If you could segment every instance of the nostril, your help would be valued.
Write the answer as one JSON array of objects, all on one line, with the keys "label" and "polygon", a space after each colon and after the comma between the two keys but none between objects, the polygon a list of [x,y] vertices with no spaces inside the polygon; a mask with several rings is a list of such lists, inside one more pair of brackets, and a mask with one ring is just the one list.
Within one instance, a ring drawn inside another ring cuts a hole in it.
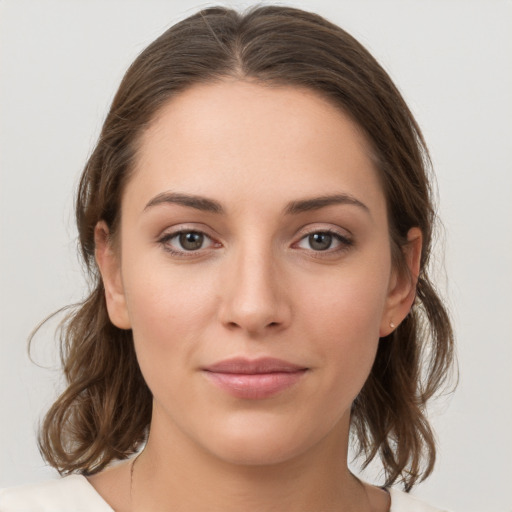
[{"label": "nostril", "polygon": [[[238,329],[242,327],[242,325],[234,321],[230,321],[225,325],[230,329]],[[266,325],[266,328],[273,328],[273,329],[277,328],[282,324],[279,322],[271,322]]]}]

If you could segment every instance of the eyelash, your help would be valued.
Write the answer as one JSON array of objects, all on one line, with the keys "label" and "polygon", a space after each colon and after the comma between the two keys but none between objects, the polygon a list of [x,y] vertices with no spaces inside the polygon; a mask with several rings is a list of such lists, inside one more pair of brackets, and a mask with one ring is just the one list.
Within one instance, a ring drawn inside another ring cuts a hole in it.
[{"label": "eyelash", "polygon": [[[201,255],[204,249],[200,248],[196,250],[178,249],[173,248],[170,244],[171,240],[175,239],[180,236],[186,234],[197,234],[203,236],[205,240],[209,240],[211,245],[215,247],[221,247],[220,243],[215,241],[207,234],[204,231],[192,229],[181,229],[177,231],[165,234],[158,239],[158,243],[162,246],[165,251],[176,257],[187,258],[192,258]],[[319,234],[332,236],[334,240],[338,242],[339,246],[333,249],[329,248],[324,250],[304,249],[309,251],[316,257],[325,258],[330,256],[337,255],[348,250],[355,243],[352,239],[347,237],[332,229],[315,229],[302,235],[300,239],[291,246],[295,247],[312,235]]]}]

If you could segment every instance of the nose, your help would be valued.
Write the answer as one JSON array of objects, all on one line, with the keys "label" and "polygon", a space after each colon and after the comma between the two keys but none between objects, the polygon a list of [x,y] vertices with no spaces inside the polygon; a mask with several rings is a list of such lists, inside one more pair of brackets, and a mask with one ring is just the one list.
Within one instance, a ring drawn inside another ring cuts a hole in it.
[{"label": "nose", "polygon": [[232,330],[237,329],[251,336],[260,336],[283,330],[291,323],[292,311],[283,274],[275,260],[272,256],[271,251],[253,250],[248,249],[232,255],[226,263],[227,267],[225,274],[227,278],[222,281],[221,300],[219,310],[220,320],[224,326]]}]

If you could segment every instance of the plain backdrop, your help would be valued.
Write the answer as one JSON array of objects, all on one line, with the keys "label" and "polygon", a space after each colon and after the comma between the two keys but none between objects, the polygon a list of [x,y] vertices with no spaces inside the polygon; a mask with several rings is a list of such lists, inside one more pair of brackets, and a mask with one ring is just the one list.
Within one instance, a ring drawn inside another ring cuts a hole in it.
[{"label": "plain backdrop", "polygon": [[[512,154],[512,2],[495,0],[395,1],[303,0],[292,5],[319,12],[355,35],[381,62],[400,88],[424,131],[438,177],[440,215],[444,223],[444,241],[437,245],[436,259],[439,284],[452,310],[459,352],[460,386],[453,397],[440,400],[431,410],[439,441],[439,460],[433,476],[413,492],[425,499],[460,512],[510,512],[512,475]],[[61,387],[53,330],[58,323],[53,321],[36,336],[33,357],[49,370],[33,365],[27,357],[26,340],[32,328],[49,313],[82,297],[86,288],[76,253],[76,233],[73,223],[73,192],[86,157],[90,153],[111,100],[126,67],[146,45],[172,24],[208,4],[183,1],[131,0],[0,0],[0,443],[0,487],[54,477],[55,473],[43,464],[36,445],[36,424]],[[222,2],[244,8],[249,2]]]}]

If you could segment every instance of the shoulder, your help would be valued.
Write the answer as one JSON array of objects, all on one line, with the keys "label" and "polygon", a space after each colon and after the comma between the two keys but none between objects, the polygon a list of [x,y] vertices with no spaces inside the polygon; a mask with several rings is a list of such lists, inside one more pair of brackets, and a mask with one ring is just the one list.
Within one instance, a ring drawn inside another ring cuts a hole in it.
[{"label": "shoulder", "polygon": [[89,483],[85,477],[80,475],[71,475],[65,477],[36,484],[0,489],[0,512],[98,512],[113,512],[112,508],[107,504]]},{"label": "shoulder", "polygon": [[423,502],[411,495],[396,489],[389,488],[391,499],[391,505],[390,512],[448,512],[447,510],[434,507]]}]

